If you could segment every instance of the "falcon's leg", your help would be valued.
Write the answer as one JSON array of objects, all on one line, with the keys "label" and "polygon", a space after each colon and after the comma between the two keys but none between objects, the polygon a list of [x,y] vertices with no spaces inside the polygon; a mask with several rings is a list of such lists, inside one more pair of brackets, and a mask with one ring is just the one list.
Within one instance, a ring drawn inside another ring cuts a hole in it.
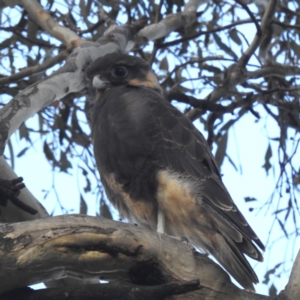
[{"label": "falcon's leg", "polygon": [[165,232],[165,216],[163,212],[159,207],[158,209],[157,226],[157,232],[160,233],[164,234]]},{"label": "falcon's leg", "polygon": [[[158,209],[157,226],[157,232],[163,234],[165,234],[165,216],[163,212],[159,207]],[[189,243],[189,242],[188,238],[184,237],[178,238],[180,237],[170,236],[173,238],[177,240],[180,240],[188,245]]]}]

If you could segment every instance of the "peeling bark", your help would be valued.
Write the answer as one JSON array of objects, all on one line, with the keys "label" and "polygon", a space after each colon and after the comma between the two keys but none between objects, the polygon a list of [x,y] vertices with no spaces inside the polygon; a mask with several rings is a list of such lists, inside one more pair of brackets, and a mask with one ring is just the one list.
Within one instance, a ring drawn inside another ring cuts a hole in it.
[{"label": "peeling bark", "polygon": [[49,33],[54,37],[61,41],[68,46],[78,46],[84,42],[79,36],[68,28],[62,26],[55,21],[46,10],[44,10],[42,6],[35,0],[19,0],[18,2],[25,8],[31,18],[42,28]]},{"label": "peeling bark", "polygon": [[143,44],[151,40],[155,40],[166,36],[172,32],[179,29],[189,26],[197,20],[197,14],[196,14],[198,7],[202,4],[208,2],[204,0],[189,0],[186,4],[182,13],[173,14],[169,15],[158,23],[147,26],[138,32],[137,37],[138,44]]},{"label": "peeling bark", "polygon": [[89,217],[81,215],[70,215],[42,219],[23,223],[6,224],[0,225],[0,244],[2,245],[0,255],[0,293],[29,285],[37,282],[68,277],[78,278],[105,279],[111,281],[126,282],[142,286],[157,286],[163,284],[175,283],[179,284],[196,280],[200,281],[200,288],[182,295],[173,296],[173,299],[220,299],[224,300],[247,299],[272,299],[265,296],[259,295],[238,288],[231,282],[227,273],[219,266],[206,256],[194,251],[192,247],[170,237],[136,226],[96,217]]}]

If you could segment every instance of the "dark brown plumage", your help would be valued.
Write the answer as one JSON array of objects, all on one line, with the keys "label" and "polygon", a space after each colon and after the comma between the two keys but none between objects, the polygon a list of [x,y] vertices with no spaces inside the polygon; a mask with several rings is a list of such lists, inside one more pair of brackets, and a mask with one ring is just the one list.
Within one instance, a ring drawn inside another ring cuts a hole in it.
[{"label": "dark brown plumage", "polygon": [[96,99],[92,119],[92,132],[96,162],[108,197],[124,218],[156,230],[158,219],[166,234],[179,237],[185,237],[200,250],[211,253],[232,276],[246,289],[253,290],[253,284],[258,282],[257,276],[243,254],[262,262],[262,256],[255,244],[264,250],[263,245],[234,203],[222,182],[218,167],[206,141],[190,120],[163,98],[160,87],[155,76],[146,62],[138,58],[119,53],[109,54],[95,62],[87,71],[87,75],[92,81],[98,93]]}]

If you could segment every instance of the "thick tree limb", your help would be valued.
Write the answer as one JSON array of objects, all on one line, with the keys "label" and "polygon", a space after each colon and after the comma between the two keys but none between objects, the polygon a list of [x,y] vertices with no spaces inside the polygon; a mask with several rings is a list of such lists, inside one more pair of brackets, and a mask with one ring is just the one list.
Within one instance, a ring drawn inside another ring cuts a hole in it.
[{"label": "thick tree limb", "polygon": [[117,299],[128,300],[162,300],[169,296],[184,294],[199,288],[199,281],[195,280],[195,281],[180,283],[173,283],[150,286],[146,286],[136,285],[129,283],[92,284],[94,285],[84,286],[68,288],[42,289],[36,291],[28,288],[18,289],[1,295],[1,300],[13,300],[17,299],[28,300],[41,300],[39,299],[48,300],[58,299],[75,300],[113,300]]},{"label": "thick tree limb", "polygon": [[63,98],[70,93],[79,93],[87,89],[88,84],[85,78],[85,70],[88,65],[97,58],[118,50],[125,51],[129,51],[134,45],[134,38],[136,31],[135,27],[129,25],[120,27],[115,26],[110,30],[108,30],[106,35],[100,39],[98,43],[85,43],[75,49],[70,56],[65,65],[52,75],[45,79],[32,85],[17,95],[4,107],[0,111],[0,155],[3,153],[6,141],[10,138],[11,134],[15,132],[21,124],[38,111],[52,103],[55,100]]},{"label": "thick tree limb", "polygon": [[201,288],[182,296],[174,296],[174,299],[220,299],[224,300],[247,299],[268,299],[270,298],[242,290],[233,285],[225,271],[206,256],[195,252],[192,247],[170,237],[136,226],[100,218],[80,215],[69,215],[42,219],[24,223],[4,224],[0,226],[0,242],[2,250],[0,254],[0,293],[42,281],[70,276],[76,278],[89,278],[128,282],[141,286],[150,285],[154,286],[171,283],[181,283],[193,280],[200,280]]},{"label": "thick tree limb", "polygon": [[31,18],[42,28],[47,32],[65,44],[66,46],[71,47],[78,46],[84,42],[76,33],[72,31],[68,28],[64,27],[59,24],[52,18],[48,12],[44,10],[42,6],[35,0],[19,0],[19,2],[26,10]]},{"label": "thick tree limb", "polygon": [[295,260],[292,270],[289,281],[285,289],[281,294],[281,299],[288,300],[296,300],[300,299],[300,249]]},{"label": "thick tree limb", "polygon": [[138,43],[141,44],[148,42],[146,41],[155,40],[166,36],[170,33],[181,28],[188,26],[195,22],[197,19],[197,15],[196,13],[199,6],[208,1],[204,0],[189,0],[185,5],[183,13],[171,14],[169,15],[159,22],[148,26],[139,31],[137,35]]}]

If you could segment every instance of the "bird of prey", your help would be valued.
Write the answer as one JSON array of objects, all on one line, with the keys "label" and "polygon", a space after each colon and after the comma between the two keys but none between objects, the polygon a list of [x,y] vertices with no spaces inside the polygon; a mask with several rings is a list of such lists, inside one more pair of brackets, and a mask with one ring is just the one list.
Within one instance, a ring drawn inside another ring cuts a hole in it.
[{"label": "bird of prey", "polygon": [[213,255],[226,270],[246,289],[254,291],[253,284],[258,282],[258,278],[246,259],[245,255],[259,261],[264,260],[257,247],[264,250],[264,246],[247,222],[233,201],[222,181],[217,164],[205,139],[189,119],[165,99],[160,86],[148,63],[139,58],[120,53],[112,53],[99,58],[86,71],[87,77],[92,81],[96,94],[92,117],[92,134],[95,158],[104,188],[110,201],[118,210],[121,216],[131,221],[172,236],[185,238],[198,249]]}]

